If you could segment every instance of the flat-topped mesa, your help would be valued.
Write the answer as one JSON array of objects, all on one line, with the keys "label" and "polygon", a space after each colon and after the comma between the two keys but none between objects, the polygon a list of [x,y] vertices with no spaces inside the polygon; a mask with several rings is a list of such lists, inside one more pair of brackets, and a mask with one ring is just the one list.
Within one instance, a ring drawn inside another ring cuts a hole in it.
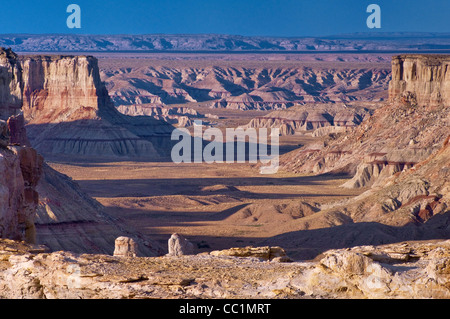
[{"label": "flat-topped mesa", "polygon": [[437,106],[439,105],[450,106],[450,55],[400,55],[392,57],[392,79],[389,85],[389,98],[391,101],[401,96],[406,97],[412,93],[412,97],[417,105],[426,106]]},{"label": "flat-topped mesa", "polygon": [[174,127],[169,123],[150,118],[144,119],[135,119],[122,114],[116,109],[100,76],[98,61],[94,56],[71,56],[57,55],[37,56],[24,56],[19,58],[22,74],[23,100],[23,112],[31,145],[47,158],[54,156],[106,157],[111,158],[132,156],[136,157],[157,158],[164,152],[164,148],[155,149],[154,142],[170,141],[170,134]]},{"label": "flat-topped mesa", "polygon": [[25,117],[29,123],[57,123],[63,121],[72,121],[82,119],[92,119],[97,117],[99,109],[110,103],[107,91],[100,79],[97,59],[91,56],[25,56],[20,58],[23,76],[23,109]]}]

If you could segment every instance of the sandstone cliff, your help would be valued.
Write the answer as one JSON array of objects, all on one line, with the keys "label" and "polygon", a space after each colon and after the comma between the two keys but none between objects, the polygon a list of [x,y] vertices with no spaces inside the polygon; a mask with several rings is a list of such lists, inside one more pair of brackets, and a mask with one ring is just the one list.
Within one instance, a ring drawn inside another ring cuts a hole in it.
[{"label": "sandstone cliff", "polygon": [[[47,141],[59,135],[62,151],[73,151],[64,139],[67,135],[84,134],[92,139],[101,129],[101,118],[106,115],[111,122],[117,113],[114,108],[108,110],[109,100],[107,93],[99,80],[96,60],[88,57],[34,57],[20,60],[13,52],[0,50],[2,69],[0,85],[0,113],[5,120],[0,118],[0,238],[11,238],[45,245],[51,250],[69,250],[75,252],[110,253],[114,250],[114,238],[124,234],[132,234],[141,245],[142,253],[147,256],[161,255],[163,251],[157,244],[147,240],[134,231],[121,226],[119,222],[103,212],[103,206],[85,194],[80,189],[70,178],[57,172],[43,162],[43,157],[30,145],[23,114],[13,115],[21,111],[23,93],[25,115],[38,131],[42,141]],[[64,124],[76,122],[81,118],[94,121],[83,125]],[[108,123],[108,128],[114,131],[114,124]],[[52,126],[44,129],[42,123]],[[36,142],[36,136],[32,136],[31,141]],[[130,132],[123,127],[121,131]],[[36,144],[40,148],[44,144]]]},{"label": "sandstone cliff", "polygon": [[[389,85],[389,97],[391,100],[399,97],[413,99],[412,102],[418,105],[436,106],[441,105],[450,106],[450,56],[440,55],[402,55],[392,58],[392,79]],[[408,93],[413,95],[408,97]]]},{"label": "sandstone cliff", "polygon": [[[260,254],[253,254],[246,249],[238,258],[240,248],[224,251],[211,254],[151,258],[80,254],[65,252],[46,253],[34,248],[15,242],[0,240],[0,298],[71,299],[83,299],[182,298],[186,299],[209,298],[296,298],[301,299],[322,298],[390,298],[450,298],[448,283],[450,278],[450,241],[410,242],[379,246],[363,246],[342,250],[329,250],[315,261],[283,263],[279,257],[269,261],[262,259]],[[255,251],[260,252],[269,247],[258,247]],[[223,268],[227,271],[216,271]],[[172,312],[177,315],[178,309]]]},{"label": "sandstone cliff", "polygon": [[192,126],[194,120],[199,118],[203,118],[204,116],[198,113],[195,109],[187,107],[169,107],[162,104],[138,104],[134,105],[121,105],[116,109],[120,112],[125,115],[134,116],[148,116],[160,121],[169,123],[178,127]]},{"label": "sandstone cliff", "polygon": [[23,111],[28,123],[51,123],[89,118],[95,118],[99,110],[105,103],[101,100],[105,98],[106,91],[102,88],[97,65],[97,60],[88,56],[79,56],[75,57],[65,56],[35,56],[22,59],[21,65],[23,70],[23,82],[24,86],[23,99]]},{"label": "sandstone cliff", "polygon": [[78,156],[94,158],[138,157],[159,158],[165,151],[163,147],[158,148],[153,144],[164,144],[160,139],[170,139],[170,134],[173,128],[168,122],[152,119],[143,119],[137,120],[119,113],[113,105],[109,97],[108,92],[100,78],[97,59],[90,56],[26,56],[21,58],[23,82],[23,111],[27,124],[28,134],[31,144],[46,157],[55,156]]},{"label": "sandstone cliff", "polygon": [[[268,240],[264,244],[275,245],[282,243],[293,243],[283,246],[287,250],[300,256],[315,256],[323,247],[332,248],[348,247],[353,245],[376,244],[415,239],[450,238],[449,199],[449,156],[450,108],[442,103],[418,104],[414,92],[409,91],[406,95],[396,96],[351,131],[334,138],[326,138],[323,144],[300,149],[282,157],[281,162],[285,169],[305,173],[350,173],[354,176],[342,186],[352,188],[365,186],[365,191],[357,197],[321,206],[321,211],[306,219],[299,221],[296,226],[299,231],[283,234]],[[427,98],[421,93],[420,101],[433,101],[432,93]],[[308,243],[311,249],[302,249],[304,243]],[[430,77],[428,87],[434,86]],[[397,64],[397,57],[393,58],[393,65]],[[444,87],[446,83],[441,83],[440,88]]]},{"label": "sandstone cliff", "polygon": [[358,196],[320,206],[320,211],[306,218],[300,218],[295,225],[298,230],[276,236],[263,242],[266,245],[282,245],[291,256],[298,258],[313,258],[325,250],[362,245],[379,245],[385,243],[393,243],[410,240],[425,240],[450,237],[450,161],[450,135],[443,144],[442,148],[411,168],[388,177],[378,182],[376,186],[368,189]]},{"label": "sandstone cliff", "polygon": [[[39,195],[37,191],[37,186],[42,174],[43,157],[38,154],[36,150],[24,144],[17,143],[21,141],[27,141],[23,138],[18,138],[19,133],[23,133],[24,127],[19,127],[16,125],[11,125],[12,130],[6,130],[1,134],[0,139],[10,139],[8,142],[0,146],[0,238],[10,238],[18,240],[25,240],[32,243],[36,241],[35,226],[35,214],[39,201]],[[13,145],[10,140],[14,140]],[[2,135],[6,132],[7,136]]]},{"label": "sandstone cliff", "polygon": [[19,115],[22,104],[22,90],[23,86],[20,66],[16,55],[10,50],[0,50],[0,237],[35,242],[35,213],[39,200],[36,188],[42,173],[43,158],[34,149],[30,147],[26,138],[23,116]]},{"label": "sandstone cliff", "polygon": [[23,86],[21,69],[17,59],[17,55],[10,50],[6,50],[0,49],[0,119],[5,120],[11,116],[19,113],[22,106],[22,98]]},{"label": "sandstone cliff", "polygon": [[[400,90],[398,94],[407,95],[396,99],[396,79],[391,80],[391,100],[375,111],[372,116],[366,118],[360,125],[350,132],[335,139],[328,139],[320,148],[303,148],[285,155],[281,160],[281,166],[290,171],[314,173],[341,172],[351,173],[354,177],[345,187],[359,187],[370,186],[376,182],[379,177],[385,178],[409,168],[428,157],[434,151],[438,150],[448,135],[450,124],[450,109],[442,104],[445,99],[446,93],[437,90],[444,90],[450,81],[448,77],[441,77],[445,72],[445,66],[438,71],[433,66],[435,74],[442,74],[438,77],[440,85],[435,83],[436,77],[421,78],[424,82],[417,82],[409,76],[400,81],[405,88],[417,89],[407,94]],[[448,58],[444,57],[440,60],[435,56],[430,59],[445,65]],[[394,57],[392,63],[395,70],[398,66],[398,57]],[[439,106],[436,101],[436,96],[441,96]],[[428,86],[428,90],[420,90]],[[410,60],[406,56],[402,59]],[[417,100],[422,104],[419,107]]]}]

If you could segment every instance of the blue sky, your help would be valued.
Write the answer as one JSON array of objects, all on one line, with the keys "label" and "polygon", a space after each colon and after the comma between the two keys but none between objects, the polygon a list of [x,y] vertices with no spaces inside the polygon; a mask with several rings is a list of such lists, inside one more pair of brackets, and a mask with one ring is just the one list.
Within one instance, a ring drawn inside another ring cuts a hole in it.
[{"label": "blue sky", "polygon": [[[367,16],[366,9],[369,4],[378,4],[381,8],[382,28],[378,31],[389,32],[450,32],[450,0],[277,0],[173,0],[165,1],[143,0],[15,0],[1,2],[0,17],[0,33],[68,33],[97,34],[149,34],[153,33],[184,34],[210,33],[255,36],[315,36],[359,32],[377,32],[366,27]],[[65,21],[69,15],[66,11],[67,6],[73,3],[81,6],[81,29],[68,29]]]}]

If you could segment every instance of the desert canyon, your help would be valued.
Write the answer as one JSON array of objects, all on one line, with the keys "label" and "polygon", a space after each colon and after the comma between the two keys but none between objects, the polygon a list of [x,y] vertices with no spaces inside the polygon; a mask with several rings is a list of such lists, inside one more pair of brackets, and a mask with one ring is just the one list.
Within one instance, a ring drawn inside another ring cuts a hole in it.
[{"label": "desert canyon", "polygon": [[[450,298],[450,55],[427,54],[364,54],[312,53],[303,55],[260,53],[154,53],[98,52],[88,55],[14,53],[11,49],[0,49],[0,298],[425,298]],[[194,120],[202,120],[206,127],[280,128],[280,170],[274,175],[260,175],[257,163],[173,163],[170,158],[171,134],[177,128],[193,129]],[[237,39],[214,39],[217,43],[235,48]],[[38,39],[22,41],[20,51],[30,50]],[[350,44],[330,40],[322,45],[344,46]],[[158,38],[155,45],[167,46],[168,41]],[[95,39],[85,38],[86,51]],[[115,42],[103,42],[106,52]],[[366,39],[362,45],[374,45]]]}]

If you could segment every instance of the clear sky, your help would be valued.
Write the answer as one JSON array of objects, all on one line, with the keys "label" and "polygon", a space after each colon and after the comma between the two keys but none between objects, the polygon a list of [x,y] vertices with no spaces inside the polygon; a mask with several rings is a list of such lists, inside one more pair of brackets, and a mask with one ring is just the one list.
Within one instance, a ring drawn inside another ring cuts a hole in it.
[{"label": "clear sky", "polygon": [[[150,34],[154,33],[183,34],[214,33],[253,36],[257,35],[270,36],[314,36],[361,32],[377,32],[366,27],[366,20],[369,14],[365,10],[370,3],[378,4],[381,8],[381,28],[377,31],[388,32],[450,32],[450,0],[265,0],[0,0],[0,33],[68,33],[97,34]],[[67,6],[73,3],[81,6],[81,29],[69,29],[66,25],[66,20],[69,14],[66,10]]]}]

